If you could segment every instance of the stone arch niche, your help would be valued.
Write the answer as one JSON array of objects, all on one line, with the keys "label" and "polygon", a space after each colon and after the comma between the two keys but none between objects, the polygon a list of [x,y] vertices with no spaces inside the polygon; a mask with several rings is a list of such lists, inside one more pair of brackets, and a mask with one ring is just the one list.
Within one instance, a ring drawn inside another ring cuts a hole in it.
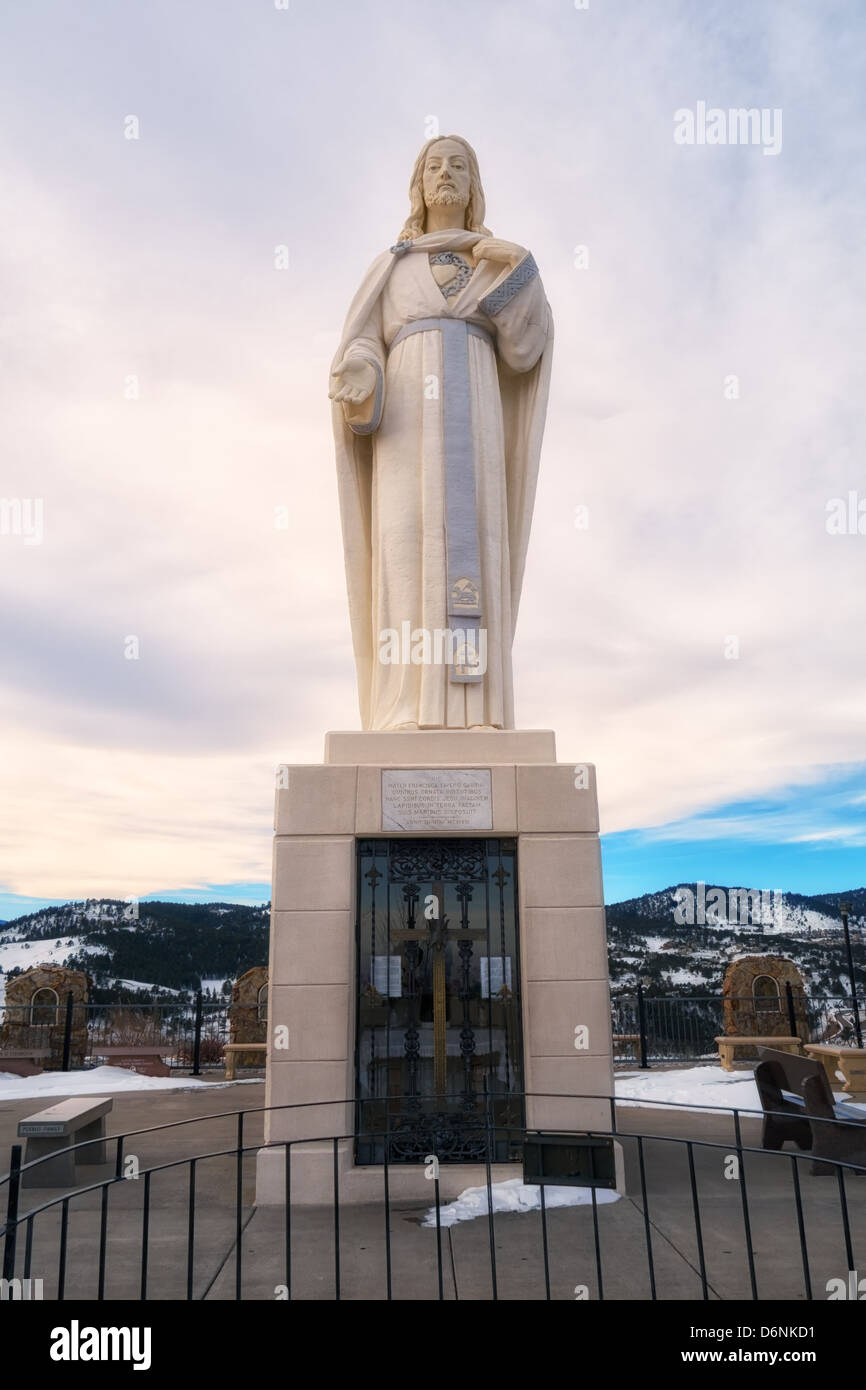
[{"label": "stone arch niche", "polygon": [[[232,989],[232,1001],[229,1007],[230,1042],[234,1044],[247,1042],[263,1043],[267,1041],[268,966],[256,966],[247,971],[234,982]],[[236,1063],[237,1067],[263,1067],[263,1055],[255,1053],[238,1053]]]},{"label": "stone arch niche", "polygon": [[46,1070],[62,1066],[67,1004],[67,998],[71,993],[73,1001],[70,1064],[76,1067],[83,1066],[87,1050],[87,1006],[92,979],[83,972],[52,964],[36,966],[8,980],[6,987],[4,1020],[0,1035],[0,1047],[11,1052],[32,1047],[50,1049],[50,1056],[39,1061]]},{"label": "stone arch niche", "polygon": [[726,971],[722,988],[724,1030],[726,1035],[775,1037],[790,1036],[791,1032],[785,985],[790,983],[794,998],[794,1013],[797,1033],[804,1042],[811,1040],[805,1007],[803,978],[795,964],[788,958],[765,955],[742,957],[730,963]]},{"label": "stone arch niche", "polygon": [[59,1021],[59,1011],[60,1007],[59,996],[55,988],[44,986],[34,992],[30,1001],[30,1013],[29,1020],[32,1025],[55,1024]]}]

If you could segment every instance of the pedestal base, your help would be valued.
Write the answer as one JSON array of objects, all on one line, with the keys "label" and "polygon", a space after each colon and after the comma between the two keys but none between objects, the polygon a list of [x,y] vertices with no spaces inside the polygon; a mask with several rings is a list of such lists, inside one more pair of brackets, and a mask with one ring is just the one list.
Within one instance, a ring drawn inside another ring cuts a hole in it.
[{"label": "pedestal base", "polygon": [[[454,731],[328,733],[325,764],[285,767],[277,794],[270,957],[269,1036],[266,1105],[291,1107],[266,1115],[265,1142],[310,1141],[292,1159],[292,1201],[306,1203],[333,1201],[333,1145],[326,1141],[353,1133],[355,1088],[356,946],[356,838],[516,836],[523,1045],[527,1128],[558,1131],[609,1130],[613,1076],[607,954],[594,767],[589,764],[557,764],[553,734],[548,731]],[[472,769],[489,772],[489,790],[469,827],[393,830],[389,805],[383,810],[383,769]],[[355,1167],[352,1142],[338,1144],[341,1200],[380,1200],[382,1169]],[[260,1150],[257,1174],[257,1203],[284,1201],[284,1150]],[[389,1168],[390,1191],[426,1201],[431,1188],[417,1165]],[[440,1177],[451,1195],[486,1180],[484,1167],[440,1164]],[[496,1165],[497,1181],[521,1173],[516,1165]]]},{"label": "pedestal base", "polygon": [[[293,1205],[332,1205],[334,1201],[334,1177],[333,1144],[325,1143],[292,1146],[290,1186]],[[384,1170],[382,1166],[355,1166],[352,1159],[352,1143],[338,1144],[338,1191],[340,1203],[381,1203],[384,1199]],[[282,1205],[285,1201],[285,1149],[277,1148],[258,1150],[256,1173],[256,1201],[258,1205]],[[424,1165],[389,1165],[388,1182],[390,1201],[434,1205],[433,1183],[426,1177]],[[441,1205],[453,1200],[468,1187],[482,1186],[487,1182],[485,1165],[441,1164],[439,1173]],[[522,1177],[522,1166],[516,1163],[491,1165],[491,1178],[494,1183]]]},{"label": "pedestal base", "polygon": [[[335,1193],[333,1143],[323,1143],[292,1146],[289,1182],[292,1204],[333,1206]],[[366,1167],[353,1165],[351,1142],[338,1144],[338,1174],[337,1191],[340,1204],[381,1204],[384,1200],[384,1170],[382,1166]],[[286,1169],[285,1148],[261,1148],[256,1155],[256,1205],[285,1205]],[[388,1171],[389,1201],[433,1206],[435,1202],[433,1186],[423,1165],[391,1165]],[[451,1202],[468,1188],[486,1186],[486,1165],[441,1164],[439,1175],[440,1205]],[[522,1164],[491,1164],[491,1182],[495,1184],[524,1177]],[[617,1192],[625,1194],[624,1158],[621,1143],[613,1141]]]}]

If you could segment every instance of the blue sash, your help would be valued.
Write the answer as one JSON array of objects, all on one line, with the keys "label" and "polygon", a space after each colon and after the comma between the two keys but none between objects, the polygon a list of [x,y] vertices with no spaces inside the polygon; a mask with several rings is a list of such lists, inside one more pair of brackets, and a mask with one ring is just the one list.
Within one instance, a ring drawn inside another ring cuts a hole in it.
[{"label": "blue sash", "polygon": [[478,672],[479,632],[482,610],[481,574],[475,486],[475,465],[472,438],[468,353],[468,334],[479,336],[492,345],[491,335],[482,327],[462,319],[442,316],[418,319],[403,326],[392,340],[391,349],[402,339],[415,332],[438,331],[442,334],[443,378],[440,395],[442,404],[445,459],[445,528],[446,536],[447,612],[451,637],[449,679],[461,684],[482,682],[484,676]]}]

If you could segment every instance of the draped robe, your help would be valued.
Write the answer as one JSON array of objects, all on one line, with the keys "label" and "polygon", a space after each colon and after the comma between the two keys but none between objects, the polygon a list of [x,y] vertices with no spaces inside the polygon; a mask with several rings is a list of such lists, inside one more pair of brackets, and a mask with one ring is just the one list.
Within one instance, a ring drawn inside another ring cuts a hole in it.
[{"label": "draped robe", "polygon": [[[534,261],[528,254],[515,269],[482,259],[462,291],[446,299],[430,268],[429,254],[450,249],[467,259],[480,234],[456,230],[429,234],[400,244],[374,261],[351,306],[333,369],[345,354],[363,357],[376,368],[376,389],[363,404],[333,403],[333,419],[350,612],[363,728],[382,729],[416,725],[422,728],[514,727],[511,651],[529,534],[548,391],[553,331],[551,315]],[[425,321],[458,318],[484,331],[466,335],[465,382],[459,384],[470,406],[463,427],[471,437],[470,466],[474,474],[475,514],[481,582],[481,628],[486,636],[486,668],[480,680],[462,684],[444,662],[382,659],[385,633],[431,634],[448,628],[445,417],[451,406],[443,390],[443,331]],[[423,319],[426,327],[394,341],[401,329]]]}]

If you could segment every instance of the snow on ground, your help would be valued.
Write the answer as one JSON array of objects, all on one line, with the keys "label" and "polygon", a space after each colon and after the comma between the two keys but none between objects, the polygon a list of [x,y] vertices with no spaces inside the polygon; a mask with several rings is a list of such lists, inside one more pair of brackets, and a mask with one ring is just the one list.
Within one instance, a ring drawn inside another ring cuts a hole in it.
[{"label": "snow on ground", "polygon": [[0,966],[4,973],[0,975],[0,1004],[5,996],[5,976],[15,968],[27,969],[33,966],[45,964],[60,964],[72,954],[93,953],[97,948],[87,945],[84,938],[64,936],[57,945],[53,940],[25,941],[21,938],[3,933],[0,937]]},{"label": "snow on ground", "polygon": [[[491,1185],[494,1213],[507,1212],[517,1213],[540,1209],[540,1188],[536,1185],[526,1185],[519,1177]],[[440,1207],[440,1223],[442,1227],[449,1227],[463,1221],[471,1220],[488,1214],[488,1194],[486,1185],[465,1189],[453,1203]],[[593,1201],[591,1189],[582,1187],[545,1186],[545,1208],[588,1205]],[[596,1189],[596,1200],[600,1204],[619,1200],[619,1194],[608,1189]],[[427,1213],[421,1226],[436,1228],[436,1214],[434,1206]]]},{"label": "snow on ground", "polygon": [[682,968],[677,968],[672,970],[666,970],[662,972],[663,977],[668,985],[672,987],[682,985],[688,985],[692,986],[707,985],[707,978],[705,974]]},{"label": "snow on ground", "polygon": [[643,938],[645,942],[647,952],[658,952],[664,944],[671,939],[670,934],[666,936],[662,935],[648,935]]},{"label": "snow on ground", "polygon": [[739,1108],[760,1110],[761,1106],[752,1070],[726,1072],[718,1065],[670,1070],[661,1069],[617,1075],[615,1082],[615,1091],[618,1101],[649,1101],[684,1104],[727,1109]]},{"label": "snow on ground", "polygon": [[[695,1107],[702,1111],[723,1110],[762,1111],[752,1069],[727,1072],[717,1065],[691,1067],[673,1070],[659,1069],[617,1075],[615,1089],[618,1102],[630,1107],[650,1102],[647,1107],[650,1111],[676,1105]],[[522,1212],[540,1208],[539,1188],[516,1178],[493,1185],[493,1212]],[[466,1189],[455,1201],[439,1209],[442,1227],[488,1214],[486,1186]],[[545,1187],[546,1207],[588,1204],[592,1201],[589,1188]],[[606,1189],[597,1189],[598,1203],[616,1200],[618,1195]],[[422,1224],[426,1227],[435,1227],[435,1208],[430,1208]],[[853,1105],[840,1088],[836,1098]],[[854,1106],[866,1115],[866,1103]],[[683,1122],[687,1125],[689,1110],[683,1110]]]},{"label": "snow on ground", "polygon": [[[719,1066],[700,1066],[675,1070],[652,1070],[618,1075],[615,1082],[615,1091],[618,1101],[639,1103],[645,1101],[696,1106],[706,1109],[736,1109],[761,1111],[761,1105],[752,1070],[726,1072]],[[852,1103],[842,1091],[841,1087],[836,1093],[837,1099]],[[866,1103],[858,1106],[866,1112]]]},{"label": "snow on ground", "polygon": [[91,1069],[66,1072],[43,1072],[40,1076],[22,1077],[0,1071],[0,1101],[17,1100],[123,1092],[217,1089],[230,1085],[250,1084],[262,1078],[246,1078],[233,1082],[211,1082],[179,1074],[166,1077],[148,1077],[122,1067],[102,1066]]},{"label": "snow on ground", "polygon": [[[189,992],[162,985],[155,985],[151,982],[147,982],[125,979],[118,979],[117,983],[122,987],[133,991],[148,992],[158,991],[162,995],[186,996]],[[127,1007],[118,1004],[118,1008]]]},{"label": "snow on ground", "polygon": [[821,912],[790,903],[782,895],[752,894],[752,900],[755,904],[755,921],[748,921],[746,900],[732,901],[733,890],[729,890],[729,910],[715,912],[708,907],[702,925],[708,929],[741,932],[752,931],[765,936],[781,934],[804,938],[838,933],[840,925],[832,912]]}]

